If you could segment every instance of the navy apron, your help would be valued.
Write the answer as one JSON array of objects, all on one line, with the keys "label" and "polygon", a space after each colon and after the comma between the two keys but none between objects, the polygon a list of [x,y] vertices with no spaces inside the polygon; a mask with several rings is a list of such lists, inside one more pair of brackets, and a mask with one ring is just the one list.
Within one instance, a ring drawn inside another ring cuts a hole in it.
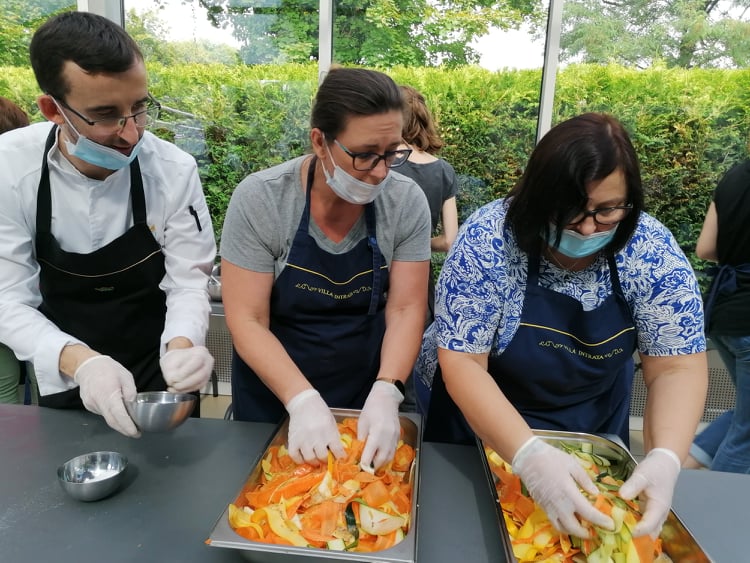
[{"label": "navy apron", "polygon": [[726,264],[719,266],[713,266],[707,269],[706,273],[713,278],[708,292],[704,301],[704,324],[705,332],[708,333],[711,327],[710,323],[715,303],[716,298],[720,296],[727,296],[736,292],[738,288],[737,279],[737,273],[746,275],[750,274],[750,263],[735,265]]},{"label": "navy apron", "polygon": [[[502,354],[488,357],[488,371],[508,399],[520,413],[531,428],[618,435],[625,444],[629,444],[629,407],[634,368],[632,356],[636,348],[636,332],[631,312],[622,292],[614,257],[610,255],[608,261],[613,292],[596,310],[586,311],[578,300],[538,285],[539,257],[530,256],[529,273],[520,324],[511,342]],[[433,386],[424,439],[465,443],[474,442],[473,434],[465,420],[447,393],[438,369]]]},{"label": "navy apron", "polygon": [[[385,327],[385,307],[389,278],[387,264],[377,244],[374,203],[365,205],[367,237],[345,254],[331,254],[320,248],[309,232],[311,192],[317,158],[313,157],[310,163],[306,186],[306,203],[289,254],[286,266],[274,283],[270,301],[270,330],[279,340],[293,361],[330,407],[361,409],[380,368],[380,353]],[[233,349],[232,366],[232,406],[234,418],[238,420],[279,423],[287,413],[283,404]]]},{"label": "navy apron", "polygon": [[[97,352],[110,356],[132,372],[139,392],[167,389],[159,365],[160,336],[163,331],[166,311],[166,296],[158,286],[165,274],[164,256],[146,221],[146,208],[141,174],[137,157],[130,165],[131,184],[130,189],[134,225],[121,236],[98,250],[85,254],[65,252],[51,233],[51,196],[47,155],[55,140],[57,128],[53,126],[46,143],[38,192],[35,246],[40,269],[40,290],[43,301],[38,309],[61,330],[79,339]],[[84,408],[77,388],[66,391],[39,397],[39,405],[56,408]],[[65,218],[59,218],[63,230]]]}]

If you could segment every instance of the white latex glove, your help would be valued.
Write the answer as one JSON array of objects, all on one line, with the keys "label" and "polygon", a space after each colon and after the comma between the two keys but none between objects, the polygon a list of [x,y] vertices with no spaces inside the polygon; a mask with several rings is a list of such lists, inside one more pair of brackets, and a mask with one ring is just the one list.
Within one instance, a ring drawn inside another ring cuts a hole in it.
[{"label": "white latex glove", "polygon": [[362,467],[372,467],[376,469],[393,459],[400,434],[400,424],[398,414],[399,405],[405,397],[392,383],[384,381],[375,381],[367,397],[358,421],[358,439],[366,442],[360,459]]},{"label": "white latex glove", "polygon": [[288,449],[290,457],[298,464],[305,462],[317,465],[321,461],[327,460],[328,449],[338,458],[345,455],[336,421],[328,406],[322,398],[316,389],[307,389],[294,396],[285,406],[289,414]]},{"label": "white latex glove", "polygon": [[624,500],[631,500],[639,495],[643,514],[642,518],[632,531],[632,536],[640,536],[649,534],[654,538],[658,536],[671,508],[673,492],[681,467],[680,459],[674,451],[664,448],[655,448],[650,450],[644,459],[637,465],[629,479],[620,487],[619,494]]},{"label": "white latex glove", "polygon": [[580,492],[579,487],[593,495],[597,494],[598,490],[595,484],[575,457],[546,443],[535,435],[522,445],[516,453],[512,461],[512,469],[521,479],[526,486],[532,498],[543,508],[552,524],[558,531],[584,538],[589,537],[590,533],[580,522],[577,515],[597,526],[610,530],[614,530],[614,522],[606,515],[593,507],[592,503]]},{"label": "white latex glove", "polygon": [[173,392],[185,393],[195,391],[204,387],[209,380],[213,369],[214,359],[206,347],[202,346],[195,346],[188,348],[169,350],[159,361],[163,377],[168,386],[168,391]]},{"label": "white latex glove", "polygon": [[74,374],[74,380],[79,386],[80,396],[85,407],[89,411],[102,416],[110,427],[124,435],[131,437],[137,437],[141,434],[127,412],[123,400],[135,400],[137,392],[132,374],[124,367],[109,356],[98,355],[89,358],[80,364]]}]

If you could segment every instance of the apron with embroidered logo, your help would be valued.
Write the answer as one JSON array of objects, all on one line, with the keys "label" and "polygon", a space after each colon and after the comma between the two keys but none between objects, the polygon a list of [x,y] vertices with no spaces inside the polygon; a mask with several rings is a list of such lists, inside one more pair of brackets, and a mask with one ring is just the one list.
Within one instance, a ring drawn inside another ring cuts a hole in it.
[{"label": "apron with embroidered logo", "polygon": [[[134,225],[122,235],[103,247],[87,254],[64,251],[51,233],[51,194],[47,155],[54,142],[57,129],[53,128],[47,140],[38,190],[36,247],[37,259],[40,265],[40,290],[43,300],[39,310],[61,330],[79,339],[98,352],[112,357],[133,373],[138,391],[165,390],[166,386],[159,367],[160,338],[164,327],[166,308],[166,296],[158,286],[165,274],[164,256],[146,221],[146,210],[142,179],[137,157],[130,165],[131,184],[130,188]],[[56,408],[83,408],[78,388],[67,391],[39,397],[39,405]],[[57,220],[64,230],[65,217]]]},{"label": "apron with embroidered logo", "polygon": [[[309,233],[311,192],[316,159],[310,162],[306,186],[306,204],[288,255],[286,266],[274,283],[270,304],[270,330],[278,338],[293,361],[330,407],[361,409],[379,370],[381,345],[385,329],[385,307],[389,278],[387,265],[376,240],[376,225],[374,203],[365,205],[367,236],[346,253],[333,254],[321,249]],[[277,423],[287,414],[283,405],[250,367],[233,350],[232,369],[232,408],[234,419]]]},{"label": "apron with embroidered logo", "polygon": [[[622,293],[614,257],[609,255],[608,262],[613,291],[598,308],[586,312],[576,299],[538,285],[539,258],[531,256],[529,260],[529,273],[520,324],[512,340],[502,354],[488,357],[488,371],[505,395],[532,428],[618,435],[627,446],[629,442],[628,420],[631,390],[634,371],[633,354],[636,348],[636,331],[630,310]],[[436,440],[469,443],[474,439],[467,424],[447,393],[440,373],[436,373],[427,426],[438,425],[429,432]]]}]

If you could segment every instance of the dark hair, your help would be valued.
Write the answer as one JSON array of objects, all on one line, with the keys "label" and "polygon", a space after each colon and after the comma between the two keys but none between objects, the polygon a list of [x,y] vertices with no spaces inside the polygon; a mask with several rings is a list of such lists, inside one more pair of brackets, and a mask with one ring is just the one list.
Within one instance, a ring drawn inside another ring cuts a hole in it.
[{"label": "dark hair", "polygon": [[11,130],[29,125],[29,120],[25,111],[9,99],[0,96],[0,134]]},{"label": "dark hair", "polygon": [[587,187],[591,182],[603,179],[619,168],[623,172],[627,187],[627,202],[633,209],[619,225],[613,239],[605,249],[615,252],[624,246],[635,230],[640,213],[644,210],[644,199],[638,159],[628,134],[620,122],[611,115],[600,113],[586,113],[562,122],[551,129],[540,141],[533,151],[523,174],[510,193],[510,201],[506,220],[516,236],[520,248],[528,253],[541,253],[545,247],[551,224],[555,226],[559,236],[573,213],[584,209],[588,200]]},{"label": "dark hair", "polygon": [[39,86],[43,92],[63,101],[70,88],[62,76],[64,62],[71,61],[89,73],[120,73],[129,70],[137,60],[143,60],[142,53],[133,39],[118,25],[105,17],[91,13],[74,11],[60,14],[47,20],[35,33],[31,41],[29,50],[32,67]]},{"label": "dark hair", "polygon": [[424,96],[416,89],[407,85],[401,85],[401,90],[404,101],[404,123],[402,131],[402,135],[407,144],[416,146],[420,150],[433,154],[437,153],[445,144],[436,129],[432,115],[426,104]]},{"label": "dark hair", "polygon": [[403,102],[400,90],[394,81],[384,73],[366,69],[337,67],[330,70],[321,84],[314,100],[311,115],[311,128],[319,128],[330,141],[346,128],[348,119],[353,116],[368,116],[394,111],[403,112]]}]

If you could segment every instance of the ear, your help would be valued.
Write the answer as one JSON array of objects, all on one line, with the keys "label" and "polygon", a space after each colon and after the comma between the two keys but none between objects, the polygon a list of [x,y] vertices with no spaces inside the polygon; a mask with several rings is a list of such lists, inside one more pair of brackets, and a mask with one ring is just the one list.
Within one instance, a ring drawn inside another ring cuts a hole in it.
[{"label": "ear", "polygon": [[61,126],[64,122],[66,122],[52,96],[45,94],[37,97],[37,104],[43,116],[47,119]]},{"label": "ear", "polygon": [[313,128],[310,133],[310,137],[311,141],[312,149],[315,155],[322,161],[328,159],[328,151],[326,147],[327,143],[324,133],[318,128]]}]

